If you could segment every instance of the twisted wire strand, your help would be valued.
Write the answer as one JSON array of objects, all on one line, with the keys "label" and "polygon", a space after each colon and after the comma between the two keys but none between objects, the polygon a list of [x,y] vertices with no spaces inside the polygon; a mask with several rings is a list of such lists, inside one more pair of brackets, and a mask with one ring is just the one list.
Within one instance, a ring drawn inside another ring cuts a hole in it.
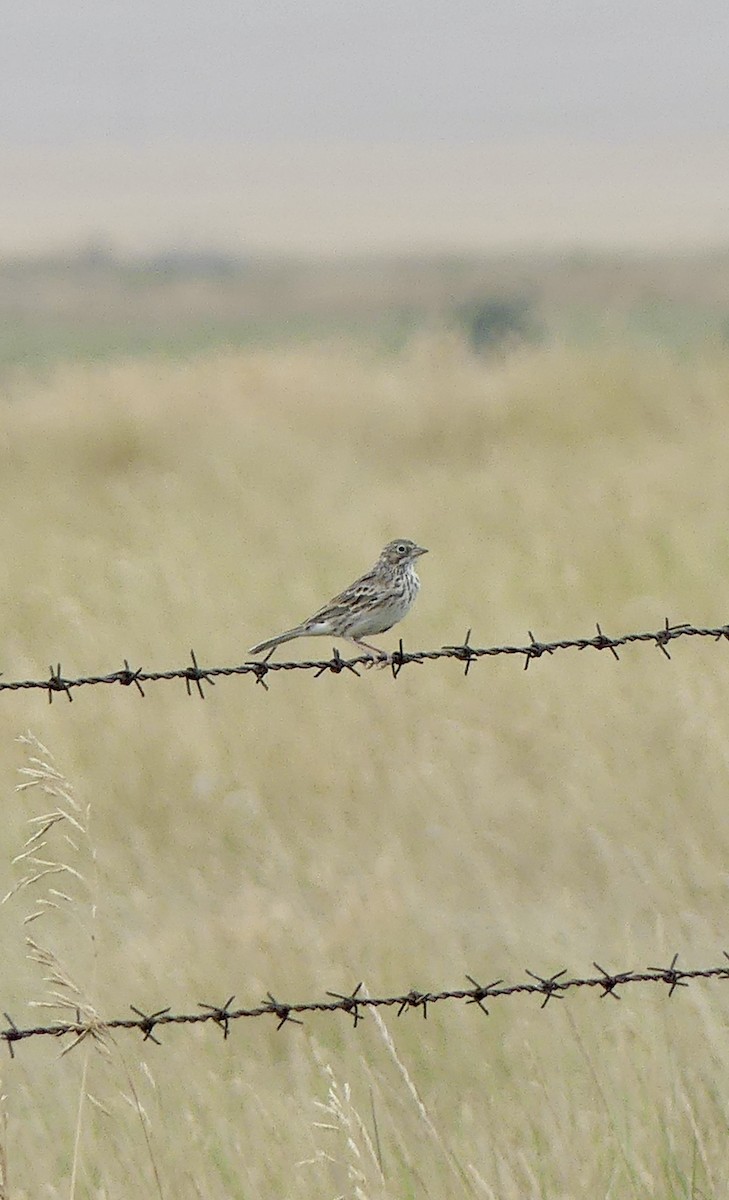
[{"label": "twisted wire strand", "polygon": [[726,965],[694,969],[678,968],[678,953],[667,966],[650,966],[641,971],[608,972],[595,962],[596,976],[567,977],[564,969],[546,977],[526,969],[526,980],[510,984],[498,979],[484,985],[469,975],[465,976],[471,986],[424,992],[412,989],[398,994],[373,997],[363,993],[361,982],[350,993],[326,992],[326,998],[303,1002],[283,1002],[268,993],[264,1001],[253,1007],[232,1007],[236,995],[231,995],[222,1005],[199,1002],[195,1013],[174,1013],[169,1006],[148,1014],[130,1004],[133,1016],[102,1020],[83,1020],[79,1012],[77,1021],[61,1021],[30,1027],[19,1027],[7,1012],[3,1013],[8,1024],[0,1033],[13,1057],[15,1044],[33,1037],[74,1038],[71,1049],[87,1036],[102,1036],[105,1032],[138,1031],[147,1039],[159,1044],[156,1033],[166,1026],[190,1026],[214,1023],[228,1039],[231,1022],[273,1016],[280,1030],[285,1024],[302,1024],[301,1015],[342,1012],[351,1017],[355,1028],[365,1017],[368,1009],[396,1008],[398,1017],[411,1010],[419,1010],[426,1019],[429,1006],[449,1001],[475,1005],[487,1016],[491,1014],[485,1002],[522,995],[540,996],[543,1010],[552,999],[563,999],[569,992],[581,989],[599,989],[599,997],[620,1000],[619,990],[627,986],[661,984],[668,988],[668,996],[697,980],[729,980],[729,955],[725,950]]},{"label": "twisted wire strand", "polygon": [[[267,690],[269,677],[277,672],[300,671],[313,673],[315,679],[327,674],[352,673],[359,676],[359,668],[372,666],[372,658],[364,655],[345,660],[334,647],[330,659],[287,661],[247,661],[239,665],[210,667],[201,666],[194,651],[190,651],[191,662],[186,666],[159,671],[132,668],[126,658],[121,669],[102,674],[76,677],[63,676],[60,662],[50,668],[46,679],[7,680],[0,677],[0,693],[33,690],[46,691],[50,703],[56,694],[62,693],[72,702],[74,689],[103,685],[134,686],[141,696],[146,696],[143,685],[167,681],[184,680],[188,694],[205,698],[203,684],[214,685],[217,679],[238,676],[250,676]],[[536,659],[570,649],[608,651],[619,661],[619,648],[638,643],[652,643],[667,658],[671,658],[668,647],[674,641],[686,638],[729,640],[729,625],[703,627],[685,623],[672,625],[666,617],[663,627],[655,631],[632,632],[613,637],[604,634],[598,623],[593,636],[565,638],[547,642],[538,641],[530,630],[526,644],[479,647],[470,644],[471,629],[462,643],[429,650],[406,651],[401,639],[388,664],[394,679],[405,666],[447,659],[464,663],[464,675],[479,659],[503,656],[522,658],[525,670]]]}]

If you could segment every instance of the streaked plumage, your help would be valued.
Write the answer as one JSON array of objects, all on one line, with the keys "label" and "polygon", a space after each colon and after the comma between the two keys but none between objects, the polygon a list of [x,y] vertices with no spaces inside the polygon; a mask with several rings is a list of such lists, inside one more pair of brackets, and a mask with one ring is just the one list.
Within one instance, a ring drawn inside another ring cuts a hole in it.
[{"label": "streaked plumage", "polygon": [[408,539],[397,539],[387,543],[373,567],[325,605],[307,620],[275,637],[259,643],[250,650],[251,654],[262,653],[295,638],[310,636],[326,636],[343,638],[379,657],[387,657],[382,650],[367,643],[362,639],[387,631],[408,613],[419,591],[420,582],[414,566],[415,560],[427,551]]}]

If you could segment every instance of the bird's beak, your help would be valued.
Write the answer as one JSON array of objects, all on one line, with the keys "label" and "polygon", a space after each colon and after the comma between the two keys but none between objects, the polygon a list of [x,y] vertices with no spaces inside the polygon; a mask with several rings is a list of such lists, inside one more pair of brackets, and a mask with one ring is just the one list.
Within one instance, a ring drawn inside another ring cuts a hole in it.
[{"label": "bird's beak", "polygon": [[427,553],[429,551],[425,548],[417,546],[415,549],[415,556],[417,557]]}]

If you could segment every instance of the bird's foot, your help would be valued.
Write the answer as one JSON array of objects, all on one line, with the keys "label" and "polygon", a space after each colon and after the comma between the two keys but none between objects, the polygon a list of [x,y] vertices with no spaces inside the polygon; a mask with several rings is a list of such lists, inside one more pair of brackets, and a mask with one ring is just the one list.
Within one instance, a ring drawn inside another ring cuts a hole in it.
[{"label": "bird's foot", "polygon": [[364,664],[366,669],[370,669],[374,667],[378,669],[382,669],[390,665],[393,660],[393,656],[385,651],[379,651],[371,650],[369,654],[368,661]]}]

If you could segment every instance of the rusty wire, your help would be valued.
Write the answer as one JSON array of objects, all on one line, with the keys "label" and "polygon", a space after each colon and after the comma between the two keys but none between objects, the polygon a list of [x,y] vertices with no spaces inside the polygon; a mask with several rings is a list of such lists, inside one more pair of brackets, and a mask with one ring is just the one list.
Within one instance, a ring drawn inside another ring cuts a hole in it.
[{"label": "rusty wire", "polygon": [[[365,655],[345,660],[335,647],[327,660],[274,661],[269,658],[261,661],[248,661],[236,666],[200,667],[195,651],[190,651],[191,661],[189,665],[162,671],[148,671],[141,668],[132,668],[126,658],[122,669],[102,674],[72,678],[63,675],[60,663],[49,668],[49,676],[44,679],[7,681],[0,677],[0,691],[45,690],[50,703],[56,694],[62,693],[72,702],[72,690],[89,686],[118,684],[127,687],[134,686],[141,697],[146,696],[142,684],[176,680],[184,681],[189,696],[194,688],[199,698],[205,698],[203,684],[214,685],[218,678],[249,675],[266,689],[268,676],[276,672],[299,671],[313,672],[316,679],[325,674],[359,673],[357,668],[372,666],[372,658]],[[522,645],[477,647],[470,644],[472,630],[468,631],[463,642],[433,650],[405,651],[402,640],[389,659],[388,665],[395,679],[405,666],[443,659],[452,659],[464,664],[464,675],[478,659],[502,656],[515,656],[522,659],[526,670],[535,659],[569,649],[607,650],[619,661],[618,648],[635,643],[651,643],[670,659],[668,644],[682,638],[708,638],[716,641],[729,640],[729,625],[714,627],[699,627],[689,624],[671,624],[666,617],[663,627],[655,631],[628,633],[615,637],[604,634],[599,623],[593,636],[578,638],[565,638],[549,642],[541,642],[529,631],[529,642]]]},{"label": "rusty wire", "polygon": [[363,994],[361,982],[350,993],[326,992],[326,999],[295,1003],[278,1000],[270,993],[257,1006],[233,1008],[234,994],[222,1004],[198,1003],[196,1013],[173,1013],[169,1006],[147,1014],[131,1004],[133,1016],[105,1020],[84,1021],[78,1013],[78,1020],[31,1027],[19,1027],[7,1012],[3,1014],[9,1024],[0,1033],[13,1057],[15,1043],[34,1037],[74,1038],[71,1048],[87,1036],[97,1037],[112,1031],[139,1031],[146,1040],[160,1044],[156,1033],[166,1026],[189,1026],[214,1023],[228,1039],[231,1023],[245,1018],[274,1017],[277,1030],[288,1024],[302,1024],[300,1017],[305,1014],[342,1012],[351,1017],[355,1028],[364,1019],[368,1009],[397,1008],[397,1016],[416,1009],[427,1019],[429,1006],[449,1000],[477,1006],[487,1017],[491,1013],[485,1002],[519,995],[540,996],[542,1010],[553,999],[563,999],[568,992],[585,988],[599,989],[599,997],[620,1000],[619,990],[629,985],[660,984],[668,988],[668,997],[697,979],[729,979],[729,954],[723,951],[728,964],[702,969],[682,969],[677,966],[678,954],[674,955],[668,967],[652,966],[640,971],[608,972],[597,963],[592,963],[599,975],[564,979],[566,969],[546,977],[526,969],[528,979],[510,985],[499,979],[484,985],[468,974],[469,987],[425,992],[413,989],[400,994],[376,997]]}]

